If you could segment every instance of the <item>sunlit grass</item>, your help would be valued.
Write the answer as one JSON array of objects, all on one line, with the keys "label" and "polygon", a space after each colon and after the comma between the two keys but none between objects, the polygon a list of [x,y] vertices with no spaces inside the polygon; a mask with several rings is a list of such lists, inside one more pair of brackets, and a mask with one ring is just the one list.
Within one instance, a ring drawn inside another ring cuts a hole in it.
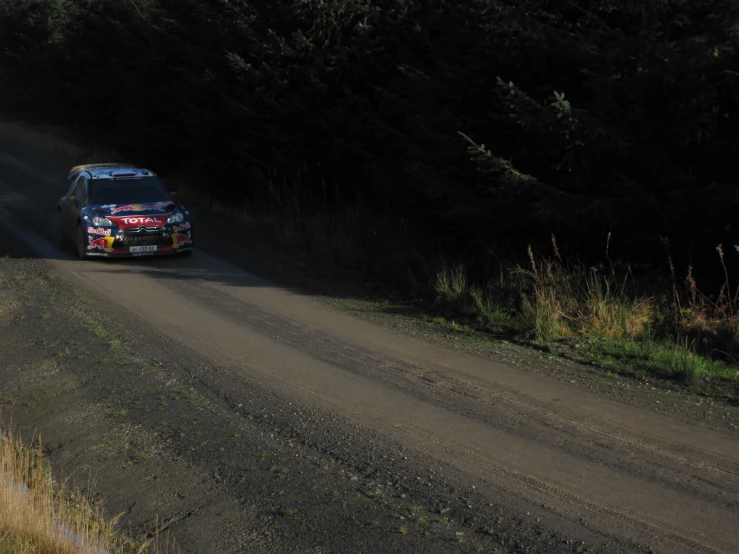
[{"label": "sunlit grass", "polygon": [[43,455],[40,445],[34,448],[27,447],[10,432],[0,437],[0,554],[98,554],[111,552],[124,553],[163,553],[176,551],[168,538],[160,545],[161,537],[156,537],[152,543],[137,544],[118,535],[114,529],[120,516],[112,519],[106,518],[101,509],[95,506],[77,490],[68,488],[54,481],[48,459]]}]

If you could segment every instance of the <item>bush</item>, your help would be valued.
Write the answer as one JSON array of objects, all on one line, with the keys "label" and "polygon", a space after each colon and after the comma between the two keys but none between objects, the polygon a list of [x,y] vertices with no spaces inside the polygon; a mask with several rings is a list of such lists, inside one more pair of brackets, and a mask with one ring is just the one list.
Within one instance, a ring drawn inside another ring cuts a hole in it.
[{"label": "bush", "polygon": [[515,272],[529,279],[530,285],[523,284],[524,290],[532,288],[531,292],[522,292],[522,314],[540,340],[552,340],[575,336],[599,338],[631,339],[647,336],[656,318],[651,299],[640,297],[628,271],[619,277],[613,268],[608,272],[595,267],[586,268],[581,263],[565,264],[559,255],[556,244],[553,240],[557,259],[537,258],[529,247],[530,270],[517,268]]}]

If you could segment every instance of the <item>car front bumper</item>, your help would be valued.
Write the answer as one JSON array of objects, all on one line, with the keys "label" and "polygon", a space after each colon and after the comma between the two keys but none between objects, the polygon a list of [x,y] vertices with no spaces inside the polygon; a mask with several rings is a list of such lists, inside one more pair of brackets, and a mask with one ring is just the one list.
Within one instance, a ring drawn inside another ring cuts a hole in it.
[{"label": "car front bumper", "polygon": [[118,257],[132,257],[155,256],[159,256],[183,254],[194,249],[192,245],[185,247],[181,247],[176,249],[172,247],[157,247],[157,250],[153,251],[133,251],[129,248],[114,248],[109,251],[88,251],[86,255],[89,257],[105,257],[109,258]]},{"label": "car front bumper", "polygon": [[142,231],[132,231],[127,230],[119,231],[114,235],[115,230],[111,229],[109,235],[107,230],[98,229],[88,230],[87,237],[88,246],[86,255],[90,257],[130,257],[168,255],[173,255],[193,251],[192,233],[189,229],[186,233],[174,231],[171,227]]}]

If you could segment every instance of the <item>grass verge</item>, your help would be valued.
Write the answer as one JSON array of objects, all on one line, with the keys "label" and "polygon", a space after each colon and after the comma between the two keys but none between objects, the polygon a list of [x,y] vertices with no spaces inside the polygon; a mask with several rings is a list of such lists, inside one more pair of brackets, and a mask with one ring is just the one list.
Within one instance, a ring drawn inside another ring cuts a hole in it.
[{"label": "grass verge", "polygon": [[696,392],[709,396],[729,396],[736,391],[736,383],[739,378],[739,368],[729,365],[723,361],[711,359],[698,353],[694,344],[686,338],[676,342],[666,340],[660,341],[653,340],[639,341],[630,340],[618,341],[609,339],[588,341],[585,351],[591,359],[603,362],[618,369],[620,373],[629,374],[638,377],[654,376],[684,384]]},{"label": "grass verge", "polygon": [[[697,393],[739,404],[739,289],[732,294],[727,271],[725,284],[711,297],[701,293],[689,267],[684,283],[679,284],[670,260],[671,280],[665,283],[654,277],[635,279],[628,266],[610,263],[606,266],[589,267],[574,261],[563,260],[553,237],[553,256],[547,257],[528,249],[528,264],[514,266],[502,272],[500,278],[482,287],[469,281],[462,266],[451,270],[443,268],[434,281],[435,305],[473,329],[547,344],[561,352],[567,348],[578,351],[589,361],[605,362],[611,371],[638,377],[651,377],[678,383]],[[718,246],[718,258],[725,269],[723,248]]]},{"label": "grass verge", "polygon": [[0,554],[88,554],[119,553],[123,554],[166,553],[177,551],[167,536],[164,541],[158,536],[148,543],[140,544],[125,538],[116,532],[115,528],[119,518],[106,519],[100,507],[95,505],[77,489],[72,489],[54,481],[49,460],[44,455],[40,441],[33,447],[26,447],[11,431],[0,436]]}]

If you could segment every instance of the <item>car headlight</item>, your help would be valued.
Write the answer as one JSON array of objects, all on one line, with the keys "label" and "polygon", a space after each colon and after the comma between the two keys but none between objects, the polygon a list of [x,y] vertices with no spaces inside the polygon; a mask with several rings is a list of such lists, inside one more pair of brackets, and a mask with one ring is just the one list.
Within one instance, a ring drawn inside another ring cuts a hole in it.
[{"label": "car headlight", "polygon": [[167,220],[167,224],[171,224],[180,223],[184,221],[184,215],[178,210],[177,209]]},{"label": "car headlight", "polygon": [[111,227],[114,225],[112,221],[106,217],[105,217],[96,216],[91,219],[93,225],[97,227]]}]

